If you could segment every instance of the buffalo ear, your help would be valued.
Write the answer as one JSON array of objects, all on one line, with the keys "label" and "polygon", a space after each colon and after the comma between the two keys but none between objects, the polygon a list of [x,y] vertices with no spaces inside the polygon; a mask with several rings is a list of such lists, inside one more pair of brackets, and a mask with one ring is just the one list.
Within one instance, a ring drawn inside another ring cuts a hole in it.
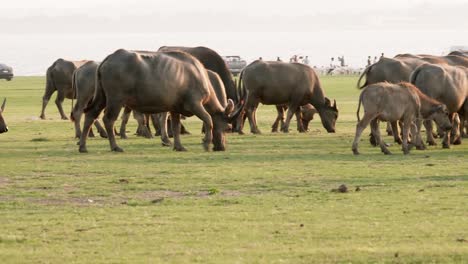
[{"label": "buffalo ear", "polygon": [[1,111],[3,112],[5,108],[6,102],[6,98],[4,98],[4,100],[1,106]]},{"label": "buffalo ear", "polygon": [[325,98],[325,102],[326,106],[331,106],[331,102],[326,96]]},{"label": "buffalo ear", "polygon": [[336,111],[337,109],[336,102],[335,98],[334,101],[333,107]]},{"label": "buffalo ear", "polygon": [[231,114],[234,109],[234,103],[232,99],[228,99],[228,103],[225,109],[225,115],[228,116]]}]

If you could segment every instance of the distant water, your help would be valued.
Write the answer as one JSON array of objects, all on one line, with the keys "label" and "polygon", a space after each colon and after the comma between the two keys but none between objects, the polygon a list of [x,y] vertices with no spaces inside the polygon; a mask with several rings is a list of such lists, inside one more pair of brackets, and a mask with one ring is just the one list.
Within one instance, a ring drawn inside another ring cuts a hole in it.
[{"label": "distant water", "polygon": [[313,32],[171,32],[148,34],[9,34],[0,34],[0,63],[5,63],[13,67],[16,75],[44,75],[47,68],[56,58],[62,58],[74,60],[90,59],[100,61],[115,50],[121,48],[143,50],[155,50],[164,45],[193,46],[201,45],[211,47],[223,55],[240,55],[249,61],[262,57],[266,60],[275,60],[278,55],[286,62],[293,54],[309,56],[312,65],[320,66],[329,64],[331,57],[345,56],[346,64],[357,67],[364,66],[367,61],[367,56],[379,56],[383,51],[388,57],[402,52],[441,54],[447,52],[450,46],[468,44],[458,42],[457,33],[430,31],[426,32],[396,31],[389,32],[365,31],[346,31],[336,32],[317,29]]}]

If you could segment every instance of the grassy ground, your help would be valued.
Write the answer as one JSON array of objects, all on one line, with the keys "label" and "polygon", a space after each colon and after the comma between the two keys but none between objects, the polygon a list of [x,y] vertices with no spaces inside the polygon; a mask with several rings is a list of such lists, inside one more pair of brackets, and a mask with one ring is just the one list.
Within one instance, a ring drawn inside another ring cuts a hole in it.
[{"label": "grassy ground", "polygon": [[[34,262],[39,263],[183,263],[191,262],[224,263],[468,263],[468,143],[443,150],[440,145],[404,156],[397,145],[389,148],[395,155],[385,156],[363,139],[360,146],[361,156],[352,156],[351,148],[355,126],[358,91],[355,87],[356,77],[323,77],[322,82],[327,95],[337,100],[340,111],[336,134],[327,134],[316,116],[308,134],[300,134],[293,130],[288,134],[275,134],[268,132],[275,114],[272,106],[261,106],[258,115],[262,135],[228,135],[228,150],[222,153],[204,152],[201,145],[200,121],[192,117],[184,122],[193,135],[183,137],[182,141],[189,151],[179,154],[161,146],[159,139],[148,140],[134,136],[135,122],[131,120],[128,140],[118,140],[125,153],[110,153],[107,140],[96,138],[88,141],[88,154],[78,154],[72,122],[59,120],[58,112],[52,100],[46,112],[48,120],[38,120],[44,84],[43,77],[17,78],[10,82],[0,81],[0,95],[9,98],[4,115],[11,131],[0,136],[0,258],[2,263]],[[331,192],[341,184],[346,184],[350,191],[346,193]],[[71,105],[68,100],[64,106],[68,113]]]}]

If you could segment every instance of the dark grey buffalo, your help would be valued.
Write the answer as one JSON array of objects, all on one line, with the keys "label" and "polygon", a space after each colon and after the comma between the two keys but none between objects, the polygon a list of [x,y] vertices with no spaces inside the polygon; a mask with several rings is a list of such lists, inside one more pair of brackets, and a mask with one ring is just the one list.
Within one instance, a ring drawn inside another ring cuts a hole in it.
[{"label": "dark grey buffalo", "polygon": [[[288,105],[288,110],[285,122],[281,130],[288,133],[291,119],[294,113],[302,106],[310,103],[317,111],[321,118],[322,124],[328,132],[335,133],[335,123],[338,116],[338,110],[336,106],[336,102],[332,105],[330,100],[325,96],[317,75],[309,66],[298,63],[268,62],[258,60],[253,62],[244,69],[240,77],[240,82],[242,86],[247,92],[248,96],[245,105],[245,111],[249,120],[252,133],[260,133],[256,120],[256,110],[259,103],[270,105]],[[242,133],[242,126],[238,131]]]},{"label": "dark grey buffalo", "polygon": [[[457,112],[464,108],[463,106],[468,97],[468,68],[460,66],[425,64],[417,68],[412,74],[410,78],[411,82],[425,94],[443,103],[447,106],[450,115],[450,119],[453,120]],[[431,122],[425,122],[428,143],[431,145],[436,145],[432,134],[432,126]],[[449,148],[450,141],[450,133],[445,133],[443,140],[443,148]],[[451,141],[455,144],[461,143],[461,138],[457,137]],[[458,131],[459,127],[453,126],[454,134]]]},{"label": "dark grey buffalo", "polygon": [[[174,135],[174,150],[181,151],[185,150],[180,141],[180,115],[190,116],[195,115],[201,119],[204,123],[206,133],[203,142],[204,149],[209,150],[209,145],[213,142],[215,151],[225,150],[224,137],[224,131],[228,122],[239,112],[240,106],[235,110],[233,101],[229,99],[226,107],[222,107],[210,83],[207,72],[201,63],[194,57],[186,53],[177,51],[167,52],[134,52],[120,49],[107,57],[98,68],[97,72],[96,93],[91,104],[87,107],[84,127],[84,131],[88,131],[91,125],[103,109],[106,108],[103,119],[108,135],[111,151],[123,151],[116,143],[115,137],[112,131],[115,121],[123,105],[143,113],[154,113],[171,112],[172,122],[172,128]],[[86,145],[87,133],[82,133],[80,141],[80,152],[87,152]]]},{"label": "dark grey buffalo", "polygon": [[72,87],[72,79],[73,73],[76,69],[88,61],[85,60],[81,61],[71,61],[65,60],[60,58],[53,63],[47,70],[46,75],[46,85],[45,92],[43,97],[42,108],[40,118],[45,120],[45,109],[53,93],[57,90],[57,96],[55,102],[60,113],[62,119],[66,120],[68,119],[63,110],[62,105],[65,98],[71,99],[75,97]]},{"label": "dark grey buffalo", "polygon": [[3,133],[8,132],[8,127],[4,119],[3,115],[6,103],[6,98],[5,98],[1,106],[0,111],[0,133]]},{"label": "dark grey buffalo", "polygon": [[[366,86],[359,97],[359,103],[357,113],[358,123],[356,127],[356,132],[352,147],[352,150],[355,155],[359,154],[358,145],[363,130],[370,124],[377,143],[384,154],[391,154],[383,141],[380,137],[379,125],[379,121],[383,121],[394,122],[401,121],[403,125],[403,136],[402,149],[405,155],[409,153],[409,146],[408,141],[410,130],[415,144],[423,149],[424,145],[420,136],[421,119],[434,119],[438,125],[446,130],[450,130],[451,126],[446,106],[439,102],[425,95],[414,86],[409,83],[405,82],[394,84],[386,82],[382,82]],[[365,111],[362,119],[359,118],[360,107],[362,103]]]},{"label": "dark grey buffalo", "polygon": [[[76,103],[73,108],[70,118],[74,122],[75,126],[75,137],[80,139],[81,135],[81,130],[80,123],[84,108],[87,106],[94,96],[96,80],[95,76],[97,68],[99,64],[94,61],[88,61],[82,65],[74,71],[72,79],[72,88],[74,92],[76,100]],[[107,137],[107,134],[104,129],[100,124],[98,120],[96,120],[95,125],[102,138],[103,137]]]}]

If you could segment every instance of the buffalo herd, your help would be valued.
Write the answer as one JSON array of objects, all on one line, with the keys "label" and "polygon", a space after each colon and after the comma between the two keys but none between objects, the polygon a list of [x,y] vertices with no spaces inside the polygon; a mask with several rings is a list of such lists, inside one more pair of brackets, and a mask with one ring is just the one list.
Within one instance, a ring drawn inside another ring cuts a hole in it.
[{"label": "buffalo herd", "polygon": [[[335,100],[327,98],[316,72],[305,64],[257,60],[245,67],[236,83],[221,55],[206,47],[189,47],[165,46],[156,51],[133,51],[120,49],[109,55],[100,63],[93,61],[67,61],[59,58],[47,69],[45,90],[40,118],[45,119],[45,109],[52,94],[57,91],[56,104],[62,119],[68,119],[62,108],[64,98],[76,100],[70,116],[75,125],[75,137],[79,139],[79,152],[87,152],[87,138],[94,135],[92,128],[93,124],[101,137],[108,138],[111,151],[122,152],[116,141],[116,134],[126,139],[125,126],[132,111],[138,123],[137,134],[152,138],[150,126],[151,121],[164,146],[172,145],[175,151],[186,151],[180,140],[180,134],[185,131],[180,119],[194,115],[203,121],[203,147],[207,151],[212,143],[214,151],[224,151],[226,147],[225,132],[230,131],[242,134],[244,123],[248,119],[251,133],[261,133],[257,124],[256,111],[259,103],[276,106],[278,115],[272,127],[272,132],[288,132],[292,116],[296,115],[298,132],[306,132],[310,121],[316,113],[320,116],[321,122],[327,132],[334,133],[339,111]],[[443,148],[449,148],[449,144],[460,144],[468,114],[468,53],[454,52],[446,56],[401,54],[391,58],[382,57],[379,61],[367,67],[358,79],[358,88],[362,89],[358,103],[356,133],[352,146],[353,154],[359,154],[358,145],[362,132],[367,126],[371,125],[371,143],[379,146],[384,154],[391,154],[380,136],[379,121],[388,121],[387,130],[401,146],[406,155],[412,146],[422,150],[426,148],[421,135],[421,128],[424,123],[428,145],[435,145],[434,136],[441,136]],[[124,111],[120,135],[113,126],[123,107]],[[0,133],[8,131],[1,115],[5,106],[4,100],[0,113]],[[103,127],[97,118],[104,109]],[[84,125],[81,131],[80,121],[84,112]],[[433,122],[435,122],[438,133],[433,132]],[[360,119],[361,104],[365,114]],[[174,144],[169,139],[169,135],[173,136]],[[402,133],[397,132],[400,125]],[[366,81],[361,85],[363,77]]]}]

